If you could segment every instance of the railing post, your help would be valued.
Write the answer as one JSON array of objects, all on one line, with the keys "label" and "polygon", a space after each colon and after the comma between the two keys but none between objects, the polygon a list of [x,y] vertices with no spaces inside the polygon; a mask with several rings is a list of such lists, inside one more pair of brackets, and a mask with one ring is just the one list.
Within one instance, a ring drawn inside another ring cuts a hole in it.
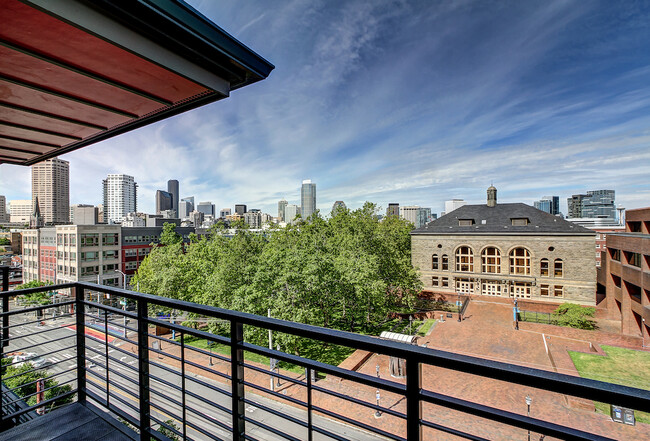
[{"label": "railing post", "polygon": [[231,369],[232,403],[233,431],[233,441],[243,441],[245,434],[245,423],[244,416],[245,412],[244,393],[244,359],[243,350],[240,345],[243,343],[243,324],[235,321],[231,321]]},{"label": "railing post", "polygon": [[312,372],[311,368],[306,368],[305,371],[306,375],[307,389],[307,396],[308,428],[307,426],[308,434],[308,441],[312,441],[313,437],[313,415],[312,410],[313,406],[312,399],[312,385],[311,374]]},{"label": "railing post", "polygon": [[76,285],[71,288],[72,292],[72,296],[75,300],[76,345],[77,359],[77,401],[82,404],[85,404],[86,400],[86,382],[85,349],[85,319],[84,312],[85,308],[84,299],[84,290],[80,285]]},{"label": "railing post", "polygon": [[150,429],[150,399],[149,374],[148,321],[147,323],[148,311],[148,303],[142,299],[137,299],[138,344],[139,402],[139,421],[140,439],[143,441],[149,441],[150,437],[149,433]]},{"label": "railing post", "polygon": [[[9,316],[4,316],[2,322],[2,346],[9,346],[8,338],[9,340]],[[2,273],[2,291],[5,292],[9,290],[9,266],[4,266],[0,268]],[[2,297],[2,312],[9,312],[9,296]]]},{"label": "railing post", "polygon": [[420,424],[421,418],[421,404],[420,400],[421,380],[421,366],[417,359],[413,356],[406,360],[406,387],[407,439],[409,441],[417,441],[421,440],[421,428]]}]

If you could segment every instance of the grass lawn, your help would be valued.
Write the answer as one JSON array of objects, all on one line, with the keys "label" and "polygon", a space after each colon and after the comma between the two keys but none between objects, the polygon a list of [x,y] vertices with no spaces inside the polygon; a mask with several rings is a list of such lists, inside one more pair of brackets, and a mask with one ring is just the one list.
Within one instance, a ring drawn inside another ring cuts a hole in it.
[{"label": "grass lawn", "polygon": [[420,329],[417,335],[420,336],[425,336],[429,330],[433,327],[436,321],[435,319],[428,319]]},{"label": "grass lawn", "polygon": [[[602,349],[609,356],[604,356],[568,351],[576,368],[582,377],[643,389],[650,390],[650,353],[646,352],[602,345]],[[635,416],[637,421],[650,424],[650,414],[636,411]],[[598,412],[610,414],[609,404],[596,402],[596,408]]]}]

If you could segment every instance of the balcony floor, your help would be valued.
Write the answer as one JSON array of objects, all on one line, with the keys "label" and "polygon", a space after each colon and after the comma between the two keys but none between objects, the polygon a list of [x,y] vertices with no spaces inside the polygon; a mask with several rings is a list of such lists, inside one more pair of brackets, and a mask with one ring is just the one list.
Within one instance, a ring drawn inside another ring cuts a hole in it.
[{"label": "balcony floor", "polygon": [[126,427],[118,427],[122,424],[116,421],[110,422],[92,410],[78,403],[74,403],[6,431],[0,434],[0,441],[32,441],[36,440],[51,441],[75,440],[82,441],[134,441],[136,434]]}]

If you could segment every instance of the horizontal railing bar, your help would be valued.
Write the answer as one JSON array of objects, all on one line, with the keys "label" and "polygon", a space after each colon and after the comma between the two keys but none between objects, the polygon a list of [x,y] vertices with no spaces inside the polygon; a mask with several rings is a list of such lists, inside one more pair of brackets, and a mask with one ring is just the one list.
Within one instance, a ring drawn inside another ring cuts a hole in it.
[{"label": "horizontal railing bar", "polygon": [[38,346],[40,346],[53,343],[62,340],[76,337],[75,333],[70,335],[66,336],[44,342],[38,343],[23,347],[24,348],[12,350],[11,352],[23,352],[27,349]]},{"label": "horizontal railing bar", "polygon": [[306,428],[308,427],[308,423],[297,418],[291,416],[285,413],[271,408],[260,403],[250,399],[244,398],[245,403],[253,405],[258,408],[263,410],[276,416],[282,417],[282,418]]},{"label": "horizontal railing bar", "polygon": [[225,379],[231,379],[231,376],[227,374],[221,372],[201,365],[190,361],[186,358],[185,361],[186,364],[199,368],[204,371],[212,373]]},{"label": "horizontal railing bar", "polygon": [[[41,334],[54,331],[60,331],[60,327],[55,327],[53,328],[45,329],[38,331],[28,333],[30,334],[21,335],[10,337],[6,339],[0,339],[0,342],[4,344],[5,343],[14,340],[18,340],[23,338],[30,337]],[[42,342],[43,345],[47,344],[47,342]]]},{"label": "horizontal railing bar", "polygon": [[179,357],[170,353],[160,350],[149,347],[149,351],[172,359],[180,362],[183,360]]},{"label": "horizontal railing bar", "polygon": [[312,406],[313,410],[339,420],[356,427],[359,427],[372,433],[386,437],[393,440],[400,441],[407,441],[406,438],[401,437],[361,422],[317,406]]},{"label": "horizontal railing bar", "polygon": [[147,335],[148,338],[152,338],[158,340],[162,342],[166,342],[173,346],[180,347],[181,343],[174,340],[170,338],[168,338],[154,334],[152,334],[148,332]]},{"label": "horizontal railing bar", "polygon": [[[108,408],[112,412],[116,414],[121,418],[136,427],[139,425],[136,419],[120,408],[116,406],[112,403],[109,403],[108,406],[103,406]],[[91,398],[95,401],[101,405],[101,403],[107,401],[101,397],[91,390],[86,391],[87,396]]]},{"label": "horizontal railing bar", "polygon": [[[154,400],[150,399],[148,404],[153,408],[165,415],[168,415],[182,422],[182,417],[174,413],[171,409],[163,407],[163,406]],[[180,401],[170,399],[159,392],[152,390],[150,391],[155,392],[159,396],[166,400],[171,402],[176,405],[182,408]]]},{"label": "horizontal railing bar", "polygon": [[[53,285],[47,285],[39,287],[29,288],[4,292],[0,292],[0,298],[7,297],[12,297],[22,295],[26,295],[34,293],[49,291],[59,290],[63,289],[70,288],[77,286],[78,282],[71,282],[67,283]],[[101,285],[97,285],[98,287]]]},{"label": "horizontal railing bar", "polygon": [[185,377],[186,381],[191,381],[202,386],[207,388],[211,390],[219,392],[226,396],[230,397],[231,395],[230,391],[224,390],[217,386],[211,384],[199,379],[196,377],[191,377],[186,375]]},{"label": "horizontal railing bar", "polygon": [[[150,415],[151,420],[157,424],[163,427],[172,432],[177,436],[181,438],[183,437],[182,433],[176,429],[155,417]],[[169,440],[169,438],[161,434],[155,428],[154,430],[151,426],[149,435],[157,440]],[[155,433],[152,432],[157,432]]]},{"label": "horizontal railing bar", "polygon": [[323,428],[314,425],[312,428],[313,431],[323,434],[330,438],[334,439],[338,441],[350,441],[346,438],[344,438],[329,431]]},{"label": "horizontal railing bar", "polygon": [[[6,327],[8,329],[32,324],[41,322],[41,321],[58,319],[68,317],[74,317],[74,314],[71,314],[67,313],[69,314],[64,314],[58,315],[55,317],[44,318],[32,321],[26,322],[17,323]],[[70,324],[74,324],[72,321]]]},{"label": "horizontal railing bar", "polygon": [[[182,393],[183,389],[179,386],[173,383],[161,378],[154,375],[150,373],[149,377],[151,378],[149,379],[160,383],[173,389]],[[150,387],[150,390],[153,390],[153,387]]]},{"label": "horizontal railing bar", "polygon": [[158,368],[164,370],[180,377],[182,373],[178,370],[176,370],[167,366],[156,362],[151,360],[149,360],[149,364]]},{"label": "horizontal railing bar", "polygon": [[[75,367],[56,373],[50,375],[42,378],[42,380],[46,380],[54,378],[54,377],[69,373],[76,370],[76,365]],[[6,394],[7,392],[11,392],[15,390],[37,382],[41,379],[39,379],[31,382],[22,384],[19,386],[9,389],[8,387],[6,391],[2,391],[3,394]],[[3,382],[12,378],[19,377],[26,374],[34,372],[33,370],[26,372],[17,374],[7,377],[2,378]],[[69,360],[64,360],[56,363],[61,363]]]},{"label": "horizontal railing bar", "polygon": [[[226,424],[211,416],[199,411],[196,409],[191,407],[187,407],[187,410],[209,422],[217,425],[223,429],[227,431],[231,431],[232,427]],[[231,421],[231,416],[228,416],[229,420]]]},{"label": "horizontal railing bar", "polygon": [[265,430],[283,438],[284,439],[288,439],[292,441],[301,441],[301,439],[297,438],[279,430],[245,415],[244,414],[243,419],[247,422],[252,423]]},{"label": "horizontal railing bar", "polygon": [[204,397],[203,397],[198,394],[188,390],[186,390],[185,393],[190,396],[198,400],[227,414],[232,414],[232,410],[221,405],[215,402],[213,402]]},{"label": "horizontal railing bar", "polygon": [[[74,345],[44,353],[45,354],[37,354],[38,357],[41,358],[63,351],[72,349],[76,349],[76,344]],[[3,365],[3,367],[7,367],[22,363],[31,363],[28,359],[23,361],[18,361]],[[50,366],[59,363],[57,362],[52,362],[47,366]],[[34,368],[34,370],[38,370],[45,369],[45,367],[40,368]],[[67,359],[60,361],[69,361]],[[7,355],[11,354],[13,351],[7,354]],[[48,343],[43,343],[46,344]],[[68,359],[71,360],[73,359]]]},{"label": "horizontal railing bar", "polygon": [[405,413],[396,411],[388,408],[382,407],[370,402],[365,401],[331,390],[314,385],[312,385],[312,390],[320,392],[332,396],[372,409],[378,409],[383,412],[402,419],[406,419],[408,417]]},{"label": "horizontal railing bar", "polygon": [[247,381],[243,381],[243,384],[248,387],[253,389],[258,390],[266,394],[273,396],[277,398],[282,399],[303,407],[307,407],[307,403],[295,398],[270,390],[256,384]]},{"label": "horizontal railing bar", "polygon": [[77,378],[73,378],[75,379],[68,380],[62,383],[58,383],[57,385],[51,386],[40,391],[37,391],[31,394],[20,397],[18,399],[11,401],[7,403],[3,402],[2,405],[4,406],[8,406],[18,402],[23,401],[27,402],[28,399],[39,394],[55,388],[61,386],[62,386],[68,383],[75,382]]},{"label": "horizontal railing bar", "polygon": [[[109,387],[114,387],[121,390],[126,393],[135,397],[133,398],[139,398],[134,396],[137,394],[137,391],[132,390],[127,387],[122,385],[117,382],[111,381],[107,381],[107,377],[95,371],[88,370],[87,373],[93,375],[98,378],[102,380]],[[118,372],[112,371],[108,371],[112,374],[114,374]]]},{"label": "horizontal railing bar", "polygon": [[283,374],[274,372],[271,372],[269,368],[263,368],[249,364],[244,362],[242,364],[245,368],[253,370],[261,373],[267,375],[272,376],[275,378],[279,378],[291,383],[302,386],[307,387],[307,382],[303,381],[298,378],[293,378]]},{"label": "horizontal railing bar", "polygon": [[[173,397],[169,396],[170,395],[165,395],[165,393],[156,389],[150,387],[149,389],[150,393],[157,395],[159,398],[167,401],[177,406],[182,408],[182,402]],[[151,397],[150,399],[150,403],[154,403],[153,399]],[[162,409],[160,410],[167,411],[166,409]]]},{"label": "horizontal railing bar", "polygon": [[291,363],[308,367],[315,371],[327,373],[332,375],[338,377],[398,394],[402,395],[406,394],[406,385],[373,376],[341,368],[320,362],[266,348],[248,343],[243,343],[242,346],[245,350],[275,358]]},{"label": "horizontal railing bar", "polygon": [[190,344],[186,342],[185,345],[185,350],[189,350],[200,353],[207,356],[211,356],[227,363],[230,363],[231,359],[227,357],[218,353],[210,352],[207,350],[200,348],[195,347]]},{"label": "horizontal railing bar", "polygon": [[103,304],[91,301],[86,300],[82,303],[87,306],[91,306],[102,310],[109,311],[121,316],[125,316],[133,319],[137,319],[137,314],[130,311],[128,311],[108,305]]},{"label": "horizontal railing bar", "polygon": [[451,428],[434,423],[429,421],[421,420],[420,422],[422,426],[428,427],[433,429],[454,435],[462,438],[469,439],[475,441],[491,441],[488,439],[480,437],[464,432]]},{"label": "horizontal railing bar", "polygon": [[[140,409],[134,405],[118,395],[118,394],[113,393],[109,388],[107,392],[108,396],[113,399],[115,399],[121,403],[125,405],[131,409],[136,412]],[[138,397],[133,397],[136,398]]]},{"label": "horizontal railing bar", "polygon": [[173,324],[165,321],[150,317],[147,317],[146,320],[149,323],[154,324],[181,332],[190,335],[197,337],[201,337],[206,339],[215,341],[226,345],[230,345],[230,340],[226,337],[219,335],[177,324]]},{"label": "horizontal railing bar", "polygon": [[[94,329],[91,325],[94,324],[103,327],[105,323],[103,319],[99,318],[91,313],[84,313],[85,317],[94,319],[94,323],[88,323],[88,321],[85,322],[85,326],[97,331],[103,333],[103,330]],[[137,328],[129,327],[131,326],[126,326],[122,323],[117,322],[112,319],[113,321],[109,320],[108,324],[121,329],[126,329],[132,332],[137,332]],[[108,333],[114,337],[119,337],[119,334],[115,335]],[[116,319],[122,321],[122,317]]]},{"label": "horizontal railing bar", "polygon": [[[211,434],[193,423],[189,421],[186,421],[186,425],[192,429],[196,431],[213,439],[221,440],[222,439]],[[225,426],[216,420],[207,419],[212,422],[224,430],[228,432],[232,432],[232,427]],[[197,413],[192,409],[188,409],[194,413]]]},{"label": "horizontal railing bar", "polygon": [[45,407],[49,404],[55,402],[55,401],[64,399],[77,393],[76,389],[63,394],[58,396],[41,402],[41,403],[25,408],[13,413],[5,415],[1,418],[1,421],[7,421],[15,418],[24,414],[32,411],[40,407]]},{"label": "horizontal railing bar", "polygon": [[[49,309],[57,308],[63,306],[75,304],[75,300],[69,300],[71,301],[59,302],[61,303],[43,305],[30,307],[21,309],[17,309],[4,312],[0,312],[0,317],[11,316]],[[42,319],[40,320],[49,320],[54,319],[51,317]],[[9,292],[15,292],[14,290]]]},{"label": "horizontal railing bar", "polygon": [[445,395],[428,391],[421,391],[420,396],[422,401],[481,417],[494,421],[525,429],[533,430],[549,436],[556,437],[565,440],[589,440],[614,441],[610,438],[604,437],[582,431],[568,427],[503,410]]},{"label": "horizontal railing bar", "polygon": [[[104,342],[101,342],[102,347],[100,348],[87,345],[84,347],[96,354],[100,355],[105,358],[106,358],[105,346]],[[131,357],[137,360],[137,355],[116,346],[111,346],[111,349]],[[97,342],[99,341],[93,338],[95,337],[85,336],[89,339],[93,339],[93,341]],[[109,355],[108,358],[111,359],[112,355]]]},{"label": "horizontal railing bar", "polygon": [[[120,372],[116,369],[107,368],[104,364],[97,361],[92,360],[87,357],[85,357],[86,360],[97,366],[98,366],[106,371],[107,370],[112,375],[116,375],[128,381],[134,385],[134,386],[139,387],[137,380],[126,375]],[[95,372],[93,371],[89,370],[93,368],[89,368],[88,372]]]}]

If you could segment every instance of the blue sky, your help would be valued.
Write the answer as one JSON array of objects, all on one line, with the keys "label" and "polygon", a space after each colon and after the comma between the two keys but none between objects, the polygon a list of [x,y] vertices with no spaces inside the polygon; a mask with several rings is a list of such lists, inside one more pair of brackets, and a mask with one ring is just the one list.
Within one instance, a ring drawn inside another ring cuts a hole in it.
[{"label": "blue sky", "polygon": [[[276,66],[268,79],[232,93],[231,98],[63,156],[71,165],[71,203],[101,203],[101,181],[109,172],[134,175],[139,185],[138,209],[153,213],[155,189],[165,189],[167,179],[179,179],[181,196],[195,196],[197,201],[211,200],[220,209],[240,202],[276,215],[279,198],[298,204],[301,180],[310,179],[317,183],[318,208],[327,215],[336,199],[354,208],[370,200],[385,208],[389,202],[424,206],[440,212],[446,199],[463,198],[472,203],[482,203],[491,182],[499,189],[499,201],[530,203],[545,195],[560,195],[563,212],[569,195],[601,188],[617,190],[617,202],[628,208],[650,206],[650,6],[644,2],[576,1],[350,1],[312,0],[215,2],[192,0],[194,7]],[[0,166],[0,193],[11,199],[30,199],[30,169],[4,165]]]}]

